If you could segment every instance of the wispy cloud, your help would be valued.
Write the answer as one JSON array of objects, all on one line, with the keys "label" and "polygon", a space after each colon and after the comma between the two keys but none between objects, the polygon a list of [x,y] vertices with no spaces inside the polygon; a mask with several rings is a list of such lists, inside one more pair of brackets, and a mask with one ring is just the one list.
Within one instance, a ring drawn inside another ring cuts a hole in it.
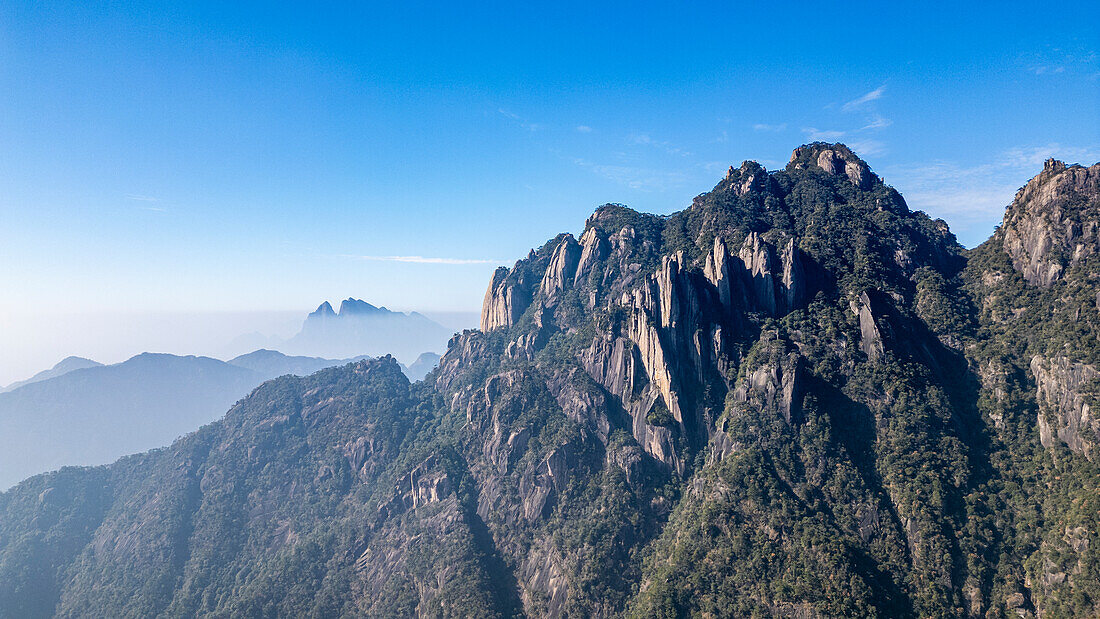
[{"label": "wispy cloud", "polygon": [[521,116],[503,108],[498,108],[498,112],[505,117],[513,121],[521,127],[532,132],[540,130],[543,126],[538,123],[529,122],[528,120]]},{"label": "wispy cloud", "polygon": [[625,165],[599,164],[582,159],[576,158],[573,163],[613,182],[624,185],[632,189],[647,191],[660,191],[682,185],[689,180],[689,175],[679,170],[664,170],[647,167]]},{"label": "wispy cloud", "polygon": [[845,135],[845,131],[833,130],[818,130],[820,129],[809,127],[811,128],[803,128],[802,131],[806,134],[807,138],[813,141],[830,141],[839,139]]},{"label": "wispy cloud", "polygon": [[851,111],[857,109],[870,102],[880,99],[885,94],[886,86],[884,83],[883,85],[861,96],[846,103],[842,107],[842,111]]},{"label": "wispy cloud", "polygon": [[1066,47],[1054,47],[1050,46],[1029,54],[1021,56],[1021,61],[1026,71],[1038,76],[1053,76],[1061,74],[1070,73],[1077,75],[1084,73],[1091,78],[1095,78],[1100,64],[1100,55],[1094,50],[1078,46],[1072,46]]},{"label": "wispy cloud", "polygon": [[627,140],[629,144],[635,145],[650,146],[662,150],[668,154],[680,157],[686,157],[692,155],[691,152],[674,145],[670,141],[655,140],[647,133],[636,133],[630,135]]},{"label": "wispy cloud", "polygon": [[948,220],[964,244],[973,245],[987,238],[994,225],[1001,221],[1005,208],[1012,200],[1016,192],[1026,181],[1040,172],[1044,161],[1052,157],[1072,163],[1079,162],[1087,165],[1100,160],[1100,148],[1065,147],[1056,143],[1042,146],[1017,147],[1001,152],[992,161],[969,166],[947,161],[936,161],[920,164],[896,165],[879,170],[884,179],[898,189],[911,207]]},{"label": "wispy cloud", "polygon": [[1031,72],[1037,75],[1053,74],[1057,74],[1065,72],[1065,66],[1036,65],[1033,65],[1028,68]]},{"label": "wispy cloud", "polygon": [[870,139],[862,140],[848,142],[847,144],[855,153],[861,157],[866,157],[883,153],[887,150],[885,144],[879,141]]},{"label": "wispy cloud", "polygon": [[147,202],[156,202],[160,200],[155,197],[148,196],[136,194],[127,194],[126,198],[130,200],[136,201]]},{"label": "wispy cloud", "polygon": [[870,120],[867,125],[862,128],[864,130],[878,130],[883,129],[892,125],[892,120],[888,119],[876,114]]},{"label": "wispy cloud", "polygon": [[590,126],[584,125],[580,125],[576,127],[576,131],[582,133],[590,133],[592,132],[592,128]]},{"label": "wispy cloud", "polygon": [[342,257],[361,260],[426,264],[460,265],[483,264],[495,263],[498,261],[485,259],[472,259],[416,256],[381,256],[359,255],[345,255]]},{"label": "wispy cloud", "polygon": [[775,124],[758,123],[751,126],[755,131],[766,132],[781,132],[787,129],[787,123]]}]

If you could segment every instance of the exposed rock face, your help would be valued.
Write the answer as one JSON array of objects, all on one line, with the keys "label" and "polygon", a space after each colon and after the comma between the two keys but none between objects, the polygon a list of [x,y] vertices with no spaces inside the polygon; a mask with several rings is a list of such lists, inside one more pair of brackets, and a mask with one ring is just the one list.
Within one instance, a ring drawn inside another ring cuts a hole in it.
[{"label": "exposed rock face", "polygon": [[396,483],[392,499],[379,507],[379,512],[385,514],[386,518],[394,517],[407,511],[445,500],[453,491],[452,483],[446,471],[442,470],[437,459],[433,457],[429,457],[404,476]]},{"label": "exposed rock face", "polygon": [[759,410],[780,415],[787,424],[797,422],[801,395],[801,382],[802,364],[798,353],[793,353],[777,355],[757,367],[748,369],[744,379],[733,391],[734,400],[739,403],[753,405]]},{"label": "exposed rock face", "polygon": [[578,265],[581,255],[581,248],[572,235],[566,235],[555,250],[548,267],[541,282],[540,287],[543,297],[549,300],[553,299],[575,281]]},{"label": "exposed rock face", "polygon": [[778,313],[775,276],[772,271],[772,265],[774,261],[774,255],[771,247],[763,243],[759,234],[754,232],[749,234],[739,252],[738,256],[748,279],[749,288],[752,299],[759,303],[765,312],[773,316]]},{"label": "exposed rock face", "polygon": [[520,317],[530,304],[530,293],[521,283],[513,281],[509,277],[510,272],[506,267],[501,267],[494,272],[484,298],[481,319],[481,329],[486,332],[495,328],[510,326]]},{"label": "exposed rock face", "polygon": [[607,257],[607,241],[600,235],[595,227],[589,227],[582,236],[580,241],[582,249],[576,271],[575,283],[579,283],[585,280],[596,265]]},{"label": "exposed rock face", "polygon": [[808,297],[809,284],[803,263],[802,253],[795,245],[794,239],[788,239],[777,257],[775,247],[765,242],[758,233],[753,232],[746,237],[736,257],[730,256],[723,237],[715,237],[714,246],[706,258],[704,274],[717,291],[721,305],[729,311],[762,311],[772,316],[782,316],[803,306]]},{"label": "exposed rock face", "polygon": [[858,188],[865,189],[869,187],[875,178],[866,164],[849,149],[842,145],[829,145],[820,143],[800,147],[794,150],[788,168],[803,169],[810,166],[815,166],[828,174],[846,176],[850,182]]},{"label": "exposed rock face", "polygon": [[1006,213],[1003,226],[1003,248],[1012,259],[1013,265],[1032,285],[1048,287],[1063,276],[1066,271],[1086,257],[1095,254],[1100,246],[1100,177],[1100,163],[1087,168],[1079,165],[1067,166],[1062,162],[1051,159],[1046,162],[1043,172],[1031,180],[1020,190]]},{"label": "exposed rock face", "polygon": [[1038,423],[1042,445],[1051,447],[1056,438],[1072,450],[1083,454],[1091,460],[1096,456],[1096,447],[1100,442],[1100,422],[1084,395],[1099,386],[1100,372],[1090,365],[1072,362],[1064,357],[1050,359],[1034,356],[1030,368],[1036,380],[1039,408]]},{"label": "exposed rock face", "polygon": [[771,184],[772,180],[763,166],[754,161],[745,161],[737,168],[731,166],[725,178],[718,186],[717,189],[728,191],[737,196],[744,196],[754,192],[762,192],[767,190]]},{"label": "exposed rock face", "polygon": [[865,290],[857,298],[851,302],[851,309],[858,319],[860,334],[860,348],[871,361],[880,361],[883,355],[884,347],[881,332],[876,322],[875,314],[872,307],[872,300]]}]

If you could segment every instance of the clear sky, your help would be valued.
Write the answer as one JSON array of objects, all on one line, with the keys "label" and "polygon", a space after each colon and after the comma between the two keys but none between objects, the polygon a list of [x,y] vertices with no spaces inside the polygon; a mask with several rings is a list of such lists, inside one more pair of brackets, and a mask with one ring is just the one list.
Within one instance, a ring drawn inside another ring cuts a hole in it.
[{"label": "clear sky", "polygon": [[561,231],[579,232],[594,207],[610,201],[661,214],[678,210],[716,183],[729,165],[755,158],[771,170],[785,164],[793,147],[817,139],[847,142],[916,207],[946,219],[968,247],[986,239],[1012,195],[1050,155],[1087,164],[1100,160],[1100,4],[929,3],[700,3],[420,3],[78,3],[8,0],[0,4],[0,316],[0,350],[18,340],[20,351],[34,350],[38,332],[24,326],[27,315],[183,312],[299,312],[352,295],[397,309],[476,311],[490,273]]}]

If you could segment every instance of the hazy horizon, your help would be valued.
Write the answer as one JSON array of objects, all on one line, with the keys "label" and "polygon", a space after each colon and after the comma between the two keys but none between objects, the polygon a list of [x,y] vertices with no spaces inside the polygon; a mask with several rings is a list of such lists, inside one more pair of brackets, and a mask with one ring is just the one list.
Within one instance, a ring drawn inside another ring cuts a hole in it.
[{"label": "hazy horizon", "polygon": [[93,6],[15,1],[0,7],[0,270],[0,384],[22,379],[72,354],[110,363],[143,350],[211,354],[220,341],[253,331],[284,330],[322,301],[354,296],[399,309],[477,312],[491,273],[561,232],[578,233],[595,208],[610,201],[662,215],[681,210],[745,158],[780,170],[798,145],[816,140],[845,142],[914,207],[946,220],[962,243],[971,248],[989,236],[1013,195],[1051,157],[1088,164],[1100,161],[1100,47],[1093,21],[1010,4],[991,11],[984,7],[800,6],[779,15],[771,6],[711,4],[693,7],[568,3],[522,8],[513,5],[283,6],[208,3]]},{"label": "hazy horizon", "polygon": [[[250,312],[116,312],[9,314],[3,316],[5,327],[0,333],[0,349],[6,352],[0,356],[0,388],[49,368],[67,356],[85,357],[107,365],[121,362],[143,352],[206,356],[225,360],[263,346],[233,345],[236,338],[257,332],[265,336],[286,339],[297,333],[311,308],[298,311],[293,310]],[[439,312],[427,310],[419,312],[451,330],[476,327],[477,312]],[[420,311],[413,309],[390,308],[396,311]],[[277,343],[266,346],[278,348]]]}]

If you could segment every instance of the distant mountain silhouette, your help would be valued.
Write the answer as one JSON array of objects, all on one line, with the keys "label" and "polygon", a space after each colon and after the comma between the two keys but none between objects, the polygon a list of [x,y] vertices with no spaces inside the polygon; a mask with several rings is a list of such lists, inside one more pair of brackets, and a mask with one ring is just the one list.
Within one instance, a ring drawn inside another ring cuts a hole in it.
[{"label": "distant mountain silhouette", "polygon": [[303,356],[288,356],[278,351],[266,349],[261,349],[231,359],[226,363],[236,366],[253,370],[269,378],[290,374],[301,376],[306,376],[325,368],[360,360],[363,356],[349,359],[337,360]]},{"label": "distant mountain silhouette", "polygon": [[11,391],[25,385],[57,377],[72,371],[92,367],[97,367],[103,365],[95,361],[81,357],[74,356],[70,356],[59,362],[51,368],[40,372],[25,380],[12,383],[6,387],[0,389],[0,393]]},{"label": "distant mountain silhouette", "polygon": [[0,395],[0,491],[28,476],[68,465],[90,465],[108,463],[121,456],[169,444],[172,440],[220,417],[226,409],[267,379],[289,374],[308,375],[315,371],[351,361],[287,356],[273,350],[260,350],[226,361],[205,357],[144,353],[118,364],[105,366],[89,360],[71,357]]},{"label": "distant mountain silhouette", "polygon": [[415,382],[421,380],[438,365],[441,357],[438,353],[426,352],[420,355],[415,361],[404,369],[404,373],[411,381]]},{"label": "distant mountain silhouette", "polygon": [[452,331],[416,312],[405,313],[392,311],[355,298],[348,298],[342,302],[338,313],[334,311],[330,303],[326,301],[307,317],[300,332],[278,347],[287,353],[337,358],[345,358],[363,355],[374,356],[392,355],[402,362],[410,363],[425,351],[440,353],[445,350]]}]

